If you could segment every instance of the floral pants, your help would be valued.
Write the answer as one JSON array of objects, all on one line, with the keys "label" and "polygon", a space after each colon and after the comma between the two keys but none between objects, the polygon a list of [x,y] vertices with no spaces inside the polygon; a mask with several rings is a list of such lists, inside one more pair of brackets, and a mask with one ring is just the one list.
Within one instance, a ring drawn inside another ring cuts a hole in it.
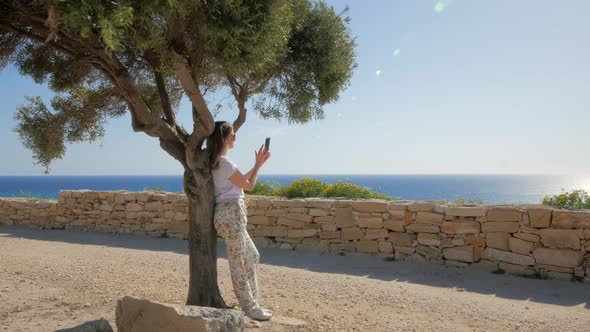
[{"label": "floral pants", "polygon": [[215,207],[214,224],[218,234],[222,236],[225,241],[227,250],[227,254],[233,287],[235,294],[242,309],[246,311],[251,310],[258,306],[258,291],[257,268],[260,257],[259,253],[249,235],[246,228],[247,222],[247,210],[243,199],[237,199],[218,202]]}]

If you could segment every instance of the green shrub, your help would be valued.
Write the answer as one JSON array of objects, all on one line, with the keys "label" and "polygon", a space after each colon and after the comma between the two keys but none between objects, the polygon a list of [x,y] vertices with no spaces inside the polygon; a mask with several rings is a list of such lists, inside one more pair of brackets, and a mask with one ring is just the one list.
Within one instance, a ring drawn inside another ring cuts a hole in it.
[{"label": "green shrub", "polygon": [[372,198],[391,200],[391,197],[383,193],[373,192],[368,188],[359,186],[351,182],[339,181],[333,184],[328,184],[324,181],[311,178],[303,178],[299,180],[295,180],[289,185],[282,186],[275,182],[257,182],[256,186],[250,194],[254,195],[277,196],[281,196],[291,198],[327,197],[363,198],[367,199]]},{"label": "green shrub", "polygon": [[372,192],[369,188],[365,187],[361,187],[349,181],[345,183],[345,182],[341,180],[336,183],[327,186],[324,193],[324,197],[336,197],[359,198],[363,198],[367,199],[374,198],[390,200],[391,199],[388,195],[380,193],[376,193]]},{"label": "green shrub", "polygon": [[290,198],[294,198],[323,197],[326,189],[328,185],[324,181],[320,180],[316,180],[312,178],[303,178],[299,180],[294,180],[290,185],[281,187],[276,191],[275,196],[282,196]]},{"label": "green shrub", "polygon": [[583,190],[575,190],[571,192],[565,192],[562,188],[562,193],[557,195],[549,196],[545,196],[542,200],[541,204],[556,207],[563,209],[590,209],[590,198],[587,192]]},{"label": "green shrub", "polygon": [[257,182],[254,188],[249,194],[254,195],[272,196],[273,192],[277,191],[280,187],[280,186],[281,185],[276,182],[272,181],[267,182],[261,181],[257,181]]},{"label": "green shrub", "polygon": [[476,200],[472,199],[471,198],[466,200],[463,198],[458,198],[451,202],[458,205],[481,205],[484,203],[480,200]]}]

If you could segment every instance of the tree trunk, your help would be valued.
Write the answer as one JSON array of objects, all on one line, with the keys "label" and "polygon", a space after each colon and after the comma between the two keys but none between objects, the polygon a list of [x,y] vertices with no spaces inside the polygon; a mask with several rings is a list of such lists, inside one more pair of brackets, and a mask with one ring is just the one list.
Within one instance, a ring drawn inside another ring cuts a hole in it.
[{"label": "tree trunk", "polygon": [[207,154],[201,151],[196,158],[201,162],[197,163],[200,167],[195,170],[185,169],[184,178],[184,187],[189,201],[189,264],[190,272],[187,305],[194,305],[221,308],[228,308],[220,293],[217,281],[217,234],[213,222],[215,201],[212,176],[208,165]]}]

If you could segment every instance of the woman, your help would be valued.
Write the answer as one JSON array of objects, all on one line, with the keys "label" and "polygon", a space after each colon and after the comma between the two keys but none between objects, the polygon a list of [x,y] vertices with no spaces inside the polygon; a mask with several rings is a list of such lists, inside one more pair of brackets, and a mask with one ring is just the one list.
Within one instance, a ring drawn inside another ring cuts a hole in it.
[{"label": "woman", "polygon": [[216,202],[214,224],[217,231],[225,240],[233,288],[240,305],[248,317],[262,321],[269,320],[272,316],[271,312],[260,307],[259,302],[257,271],[260,256],[246,229],[247,221],[247,211],[244,199],[244,190],[251,191],[256,184],[258,173],[263,164],[270,158],[270,152],[266,151],[263,145],[255,154],[255,163],[253,168],[244,175],[238,169],[235,163],[227,157],[227,152],[234,147],[236,137],[232,125],[227,122],[221,121],[215,123],[215,130],[206,142],[209,149],[209,157],[212,169]]}]

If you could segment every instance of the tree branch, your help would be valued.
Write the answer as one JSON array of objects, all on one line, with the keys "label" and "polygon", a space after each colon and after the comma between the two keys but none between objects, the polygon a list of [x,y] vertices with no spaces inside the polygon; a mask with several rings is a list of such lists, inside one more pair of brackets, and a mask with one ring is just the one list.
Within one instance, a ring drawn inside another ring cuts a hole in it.
[{"label": "tree branch", "polygon": [[[214,126],[214,120],[212,115],[208,108],[206,101],[205,101],[197,83],[193,78],[184,58],[177,53],[174,53],[175,58],[174,67],[176,74],[193,106],[193,120],[195,124],[201,123],[204,130],[205,131],[198,136],[203,137],[208,137],[213,132]],[[194,135],[197,132],[193,132]]]}]

